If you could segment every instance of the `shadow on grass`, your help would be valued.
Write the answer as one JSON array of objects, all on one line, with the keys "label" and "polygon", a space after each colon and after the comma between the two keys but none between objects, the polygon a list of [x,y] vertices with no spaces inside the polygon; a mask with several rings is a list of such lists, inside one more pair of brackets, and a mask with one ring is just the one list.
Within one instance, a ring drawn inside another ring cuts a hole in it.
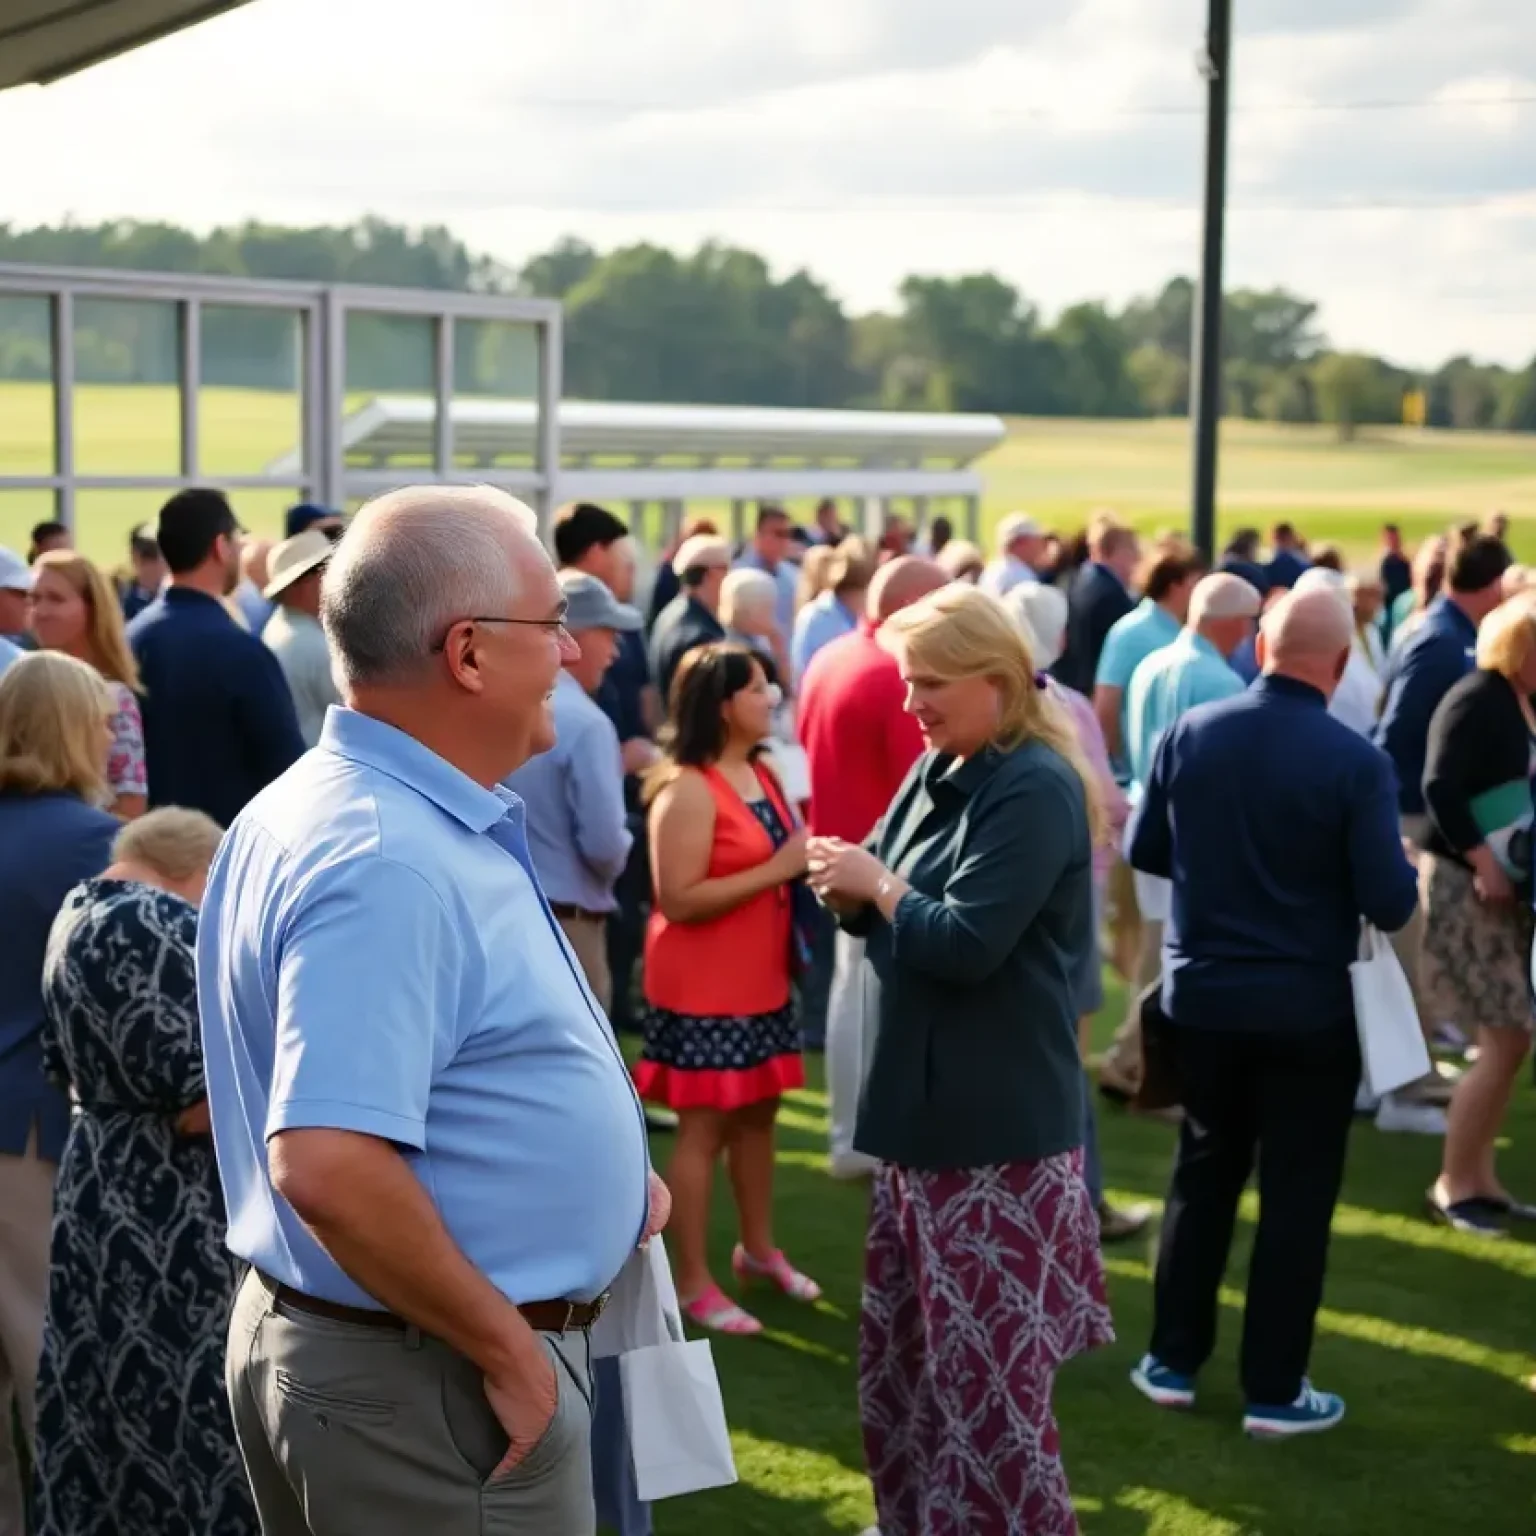
[{"label": "shadow on grass", "polygon": [[1342,1428],[1324,1436],[1280,1444],[1251,1443],[1239,1433],[1243,1402],[1236,1374],[1241,1302],[1228,1293],[1218,1350],[1202,1377],[1200,1405],[1189,1415],[1158,1410],[1137,1396],[1125,1377],[1143,1346],[1150,1320],[1150,1284],[1117,1264],[1112,1286],[1120,1343],[1066,1367],[1058,1383],[1057,1404],[1067,1466],[1086,1536],[1303,1536],[1352,1536],[1361,1532],[1439,1532],[1464,1527],[1485,1536],[1509,1536],[1536,1529],[1536,1442],[1528,1438],[1536,1418],[1529,1392],[1509,1375],[1385,1343],[1341,1336],[1325,1307],[1313,1356],[1320,1384],[1345,1394],[1351,1414]]},{"label": "shadow on grass", "polygon": [[[1481,1245],[1428,1225],[1419,1202],[1439,1163],[1438,1141],[1381,1135],[1362,1123],[1354,1139],[1314,1358],[1318,1385],[1346,1396],[1351,1417],[1333,1434],[1288,1444],[1258,1446],[1241,1438],[1236,1356],[1254,1207],[1251,1195],[1233,1247],[1219,1349],[1203,1376],[1201,1406],[1191,1415],[1162,1414],[1136,1395],[1125,1378],[1149,1336],[1155,1236],[1108,1253],[1118,1344],[1066,1367],[1056,1392],[1066,1460],[1086,1536],[1413,1536],[1465,1529],[1476,1536],[1523,1536],[1536,1529],[1536,1399],[1514,1379],[1536,1369],[1531,1250],[1523,1244]],[[873,1520],[858,1428],[856,1376],[857,1325],[867,1190],[827,1177],[819,1058],[810,1058],[808,1090],[794,1096],[780,1134],[775,1211],[779,1240],[795,1263],[822,1282],[827,1298],[815,1309],[755,1291],[748,1302],[770,1328],[761,1340],[713,1339],[743,1482],[738,1487],[661,1504],[655,1512],[658,1536],[851,1536]],[[1099,1110],[1107,1185],[1117,1197],[1162,1200],[1176,1141],[1170,1126],[1103,1107]],[[1524,1085],[1510,1119],[1502,1165],[1514,1191],[1536,1193],[1536,1103]],[[722,1173],[712,1210],[711,1255],[727,1290],[735,1220]],[[663,1136],[654,1145],[662,1169],[670,1150]]]}]

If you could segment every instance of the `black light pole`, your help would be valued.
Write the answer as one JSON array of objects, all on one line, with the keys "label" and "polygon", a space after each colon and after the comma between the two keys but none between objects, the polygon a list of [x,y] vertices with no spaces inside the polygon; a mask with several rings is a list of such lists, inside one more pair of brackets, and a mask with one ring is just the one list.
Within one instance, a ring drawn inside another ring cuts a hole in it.
[{"label": "black light pole", "polygon": [[1201,65],[1208,89],[1204,188],[1202,265],[1193,316],[1191,395],[1194,447],[1192,523],[1193,542],[1210,559],[1215,555],[1218,434],[1222,401],[1222,335],[1223,265],[1231,25],[1231,0],[1209,0],[1206,43]]}]

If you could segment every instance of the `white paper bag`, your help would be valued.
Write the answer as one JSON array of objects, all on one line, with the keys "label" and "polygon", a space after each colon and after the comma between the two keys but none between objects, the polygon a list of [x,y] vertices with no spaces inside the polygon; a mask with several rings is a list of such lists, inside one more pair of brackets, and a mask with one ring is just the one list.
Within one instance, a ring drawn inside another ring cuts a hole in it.
[{"label": "white paper bag", "polygon": [[633,1253],[610,1288],[608,1302],[589,1335],[594,1360],[668,1342],[672,1338],[665,1315],[679,1310],[669,1265],[660,1238]]},{"label": "white paper bag", "polygon": [[1172,884],[1170,880],[1138,871],[1133,871],[1133,880],[1138,909],[1142,918],[1147,921],[1167,922],[1171,914],[1171,900]]},{"label": "white paper bag", "polygon": [[685,1340],[677,1299],[663,1245],[654,1239],[643,1253],[653,1294],[660,1300],[667,1341],[622,1352],[619,1365],[638,1498],[647,1502],[735,1483],[737,1479],[719,1383],[708,1340]]},{"label": "white paper bag", "polygon": [[1420,1027],[1411,987],[1388,939],[1369,923],[1362,927],[1359,957],[1350,968],[1365,1083],[1378,1098],[1424,1076],[1430,1070],[1431,1062]]}]

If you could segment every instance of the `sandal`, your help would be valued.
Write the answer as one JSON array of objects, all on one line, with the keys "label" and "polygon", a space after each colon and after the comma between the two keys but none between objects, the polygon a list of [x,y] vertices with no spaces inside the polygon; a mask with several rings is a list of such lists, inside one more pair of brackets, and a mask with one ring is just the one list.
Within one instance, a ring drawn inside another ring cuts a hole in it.
[{"label": "sandal", "polygon": [[1478,1197],[1481,1203],[1506,1219],[1518,1222],[1536,1222],[1536,1205],[1520,1201],[1506,1195]]},{"label": "sandal", "polygon": [[737,1243],[732,1256],[732,1270],[739,1284],[744,1288],[755,1281],[764,1280],[776,1286],[785,1295],[800,1302],[813,1303],[821,1299],[823,1290],[813,1279],[793,1268],[781,1250],[775,1250],[770,1260],[765,1263],[754,1259]]},{"label": "sandal", "polygon": [[750,1336],[759,1334],[764,1330],[761,1321],[730,1300],[715,1283],[711,1283],[699,1296],[690,1301],[679,1303],[684,1316],[699,1327],[735,1336]]},{"label": "sandal", "polygon": [[1431,1189],[1425,1198],[1430,1218],[1460,1233],[1502,1240],[1506,1235],[1499,1219],[1502,1212],[1496,1203],[1481,1197],[1473,1197],[1453,1202],[1443,1202],[1435,1190]]}]

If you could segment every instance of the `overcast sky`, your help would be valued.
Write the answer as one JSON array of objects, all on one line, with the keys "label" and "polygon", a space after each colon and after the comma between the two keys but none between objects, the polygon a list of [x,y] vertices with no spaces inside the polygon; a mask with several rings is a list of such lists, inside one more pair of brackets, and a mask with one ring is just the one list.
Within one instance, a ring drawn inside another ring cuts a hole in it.
[{"label": "overcast sky", "polygon": [[[889,304],[902,274],[994,269],[1050,313],[1081,297],[1122,301],[1197,263],[1203,90],[1196,71],[1206,0],[477,0],[405,7],[392,0],[261,0],[235,13],[49,88],[0,94],[5,218],[22,222],[133,216],[205,226],[251,216],[280,221],[344,221],[368,211],[405,222],[445,222],[472,245],[515,264],[567,232],[602,246],[641,238],[684,247],[711,235],[760,249],[779,269],[807,265],[855,309]],[[1523,364],[1536,350],[1536,35],[1528,0],[1237,0],[1228,279],[1232,286],[1282,284],[1319,299],[1331,339],[1422,366],[1458,352]]]}]

